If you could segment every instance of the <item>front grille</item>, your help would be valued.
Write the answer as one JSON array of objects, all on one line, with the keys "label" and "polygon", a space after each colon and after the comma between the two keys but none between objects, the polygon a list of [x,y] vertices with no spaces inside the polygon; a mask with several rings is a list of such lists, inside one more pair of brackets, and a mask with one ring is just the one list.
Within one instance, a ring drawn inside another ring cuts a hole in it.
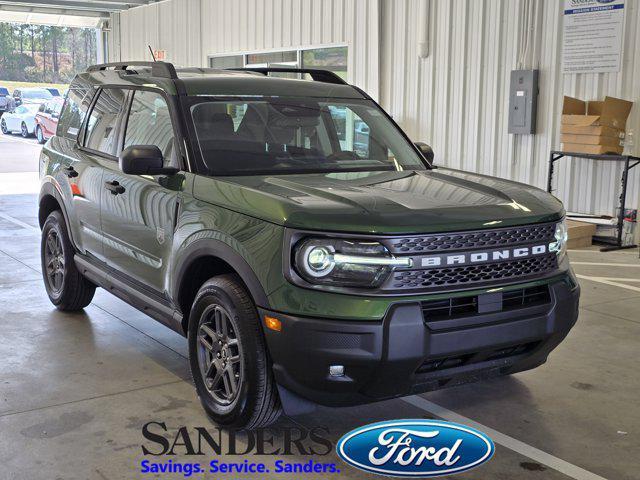
[{"label": "front grille", "polygon": [[502,294],[502,300],[503,310],[551,303],[551,299],[548,285],[533,287],[507,291]]},{"label": "front grille", "polygon": [[456,318],[468,315],[474,315],[478,313],[478,305],[477,296],[470,296],[466,297],[450,298],[446,299],[425,301],[421,302],[421,305],[424,321],[430,321]]},{"label": "front grille", "polygon": [[555,230],[555,223],[550,223],[489,230],[440,234],[433,234],[411,237],[394,238],[389,243],[389,248],[392,253],[400,254],[419,253],[428,253],[459,250],[507,247],[517,245],[549,241],[553,241]]},{"label": "front grille", "polygon": [[518,344],[500,348],[445,357],[441,358],[425,360],[416,371],[417,374],[424,374],[473,364],[509,358],[530,353],[540,345],[540,340],[528,343]]},{"label": "front grille", "polygon": [[[479,304],[478,296],[474,296],[453,297],[445,299],[422,301],[421,305],[424,321],[429,322],[454,319],[481,314],[478,310]],[[496,301],[497,305],[491,312],[496,312],[526,307],[549,304],[551,300],[549,288],[546,284],[541,286],[515,289],[500,293]]]},{"label": "front grille", "polygon": [[453,287],[502,281],[516,278],[521,279],[528,277],[543,275],[557,268],[557,255],[552,253],[526,259],[455,267],[432,268],[424,270],[412,270],[396,271],[391,282],[391,288],[398,289],[418,289],[442,287]]}]

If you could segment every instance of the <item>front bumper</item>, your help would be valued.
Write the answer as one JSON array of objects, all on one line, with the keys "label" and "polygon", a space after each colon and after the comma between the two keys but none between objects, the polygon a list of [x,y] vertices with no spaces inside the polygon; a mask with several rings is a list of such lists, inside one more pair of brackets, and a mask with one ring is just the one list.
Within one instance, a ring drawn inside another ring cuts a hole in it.
[{"label": "front bumper", "polygon": [[[484,313],[462,314],[435,321],[425,320],[420,302],[410,301],[393,304],[382,321],[348,321],[298,317],[262,310],[259,314],[278,318],[282,324],[281,332],[264,329],[273,365],[275,379],[280,386],[306,399],[328,406],[348,406],[429,391],[535,368],[545,362],[549,353],[563,340],[576,321],[578,314],[579,288],[571,276],[566,277],[549,285],[548,302]],[[333,377],[328,374],[330,365],[344,365],[345,376]]]}]

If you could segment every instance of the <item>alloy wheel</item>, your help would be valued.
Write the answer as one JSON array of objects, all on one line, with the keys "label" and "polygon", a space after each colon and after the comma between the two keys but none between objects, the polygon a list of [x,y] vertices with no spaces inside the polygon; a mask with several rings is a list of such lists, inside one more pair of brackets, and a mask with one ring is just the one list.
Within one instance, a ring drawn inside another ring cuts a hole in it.
[{"label": "alloy wheel", "polygon": [[4,135],[8,133],[8,130],[6,124],[4,120],[3,119],[0,125],[0,129]]},{"label": "alloy wheel", "polygon": [[21,134],[25,139],[29,135],[27,127],[25,123],[22,123],[21,128]]},{"label": "alloy wheel", "polygon": [[60,293],[62,289],[65,271],[65,264],[64,253],[61,239],[56,230],[50,229],[47,235],[45,246],[45,260],[46,276],[49,287],[54,294]]},{"label": "alloy wheel", "polygon": [[203,381],[207,390],[216,402],[224,406],[231,405],[238,397],[243,379],[242,350],[236,334],[235,322],[225,308],[220,305],[211,305],[203,313],[198,330],[198,362]]},{"label": "alloy wheel", "polygon": [[43,137],[42,131],[40,127],[38,127],[37,130],[37,139],[39,143],[44,143],[43,140],[44,140]]}]

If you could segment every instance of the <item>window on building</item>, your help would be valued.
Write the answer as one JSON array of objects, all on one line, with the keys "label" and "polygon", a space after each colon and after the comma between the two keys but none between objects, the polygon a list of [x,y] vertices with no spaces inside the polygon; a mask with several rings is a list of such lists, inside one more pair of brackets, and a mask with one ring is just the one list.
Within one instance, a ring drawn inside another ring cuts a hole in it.
[{"label": "window on building", "polygon": [[343,47],[334,47],[314,49],[304,50],[301,53],[301,68],[319,68],[333,71],[346,81],[347,67],[347,46]]},{"label": "window on building", "polygon": [[294,50],[292,51],[283,51],[275,52],[255,53],[246,55],[246,65],[261,64],[268,64],[266,65],[274,64],[293,63],[298,64],[298,52]]},{"label": "window on building", "polygon": [[174,133],[167,103],[164,97],[158,93],[149,91],[137,90],[135,92],[128,119],[125,133],[124,148],[133,145],[156,145],[162,152],[164,157],[165,165],[177,166]]},{"label": "window on building", "polygon": [[[315,68],[333,71],[346,81],[347,72],[348,46],[337,46],[335,47],[309,48],[295,50],[268,52],[259,52],[237,55],[217,56],[209,57],[209,66],[213,68],[239,68],[251,66],[258,67],[286,67]],[[275,74],[279,76],[291,76],[291,74]]]},{"label": "window on building", "polygon": [[209,67],[214,68],[224,69],[229,68],[240,68],[244,67],[244,55],[231,55],[229,56],[218,56],[209,58]]},{"label": "window on building", "polygon": [[93,109],[90,114],[85,137],[85,146],[90,149],[111,155],[115,155],[117,139],[117,133],[116,128],[118,116],[123,108],[126,93],[124,90],[115,88],[106,88],[101,91]]}]

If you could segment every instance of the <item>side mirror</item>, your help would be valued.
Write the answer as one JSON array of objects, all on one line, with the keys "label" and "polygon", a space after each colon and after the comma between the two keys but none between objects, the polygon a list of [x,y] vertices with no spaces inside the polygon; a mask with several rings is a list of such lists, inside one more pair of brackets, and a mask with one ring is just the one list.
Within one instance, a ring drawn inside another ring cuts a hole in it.
[{"label": "side mirror", "polygon": [[415,146],[419,149],[421,153],[429,163],[431,165],[433,165],[434,161],[434,153],[432,147],[427,144],[423,142],[415,142]]},{"label": "side mirror", "polygon": [[176,168],[170,167],[164,167],[163,160],[163,154],[157,146],[153,145],[133,145],[124,149],[121,154],[119,160],[119,167],[123,173],[133,175],[172,175],[180,171]]}]

